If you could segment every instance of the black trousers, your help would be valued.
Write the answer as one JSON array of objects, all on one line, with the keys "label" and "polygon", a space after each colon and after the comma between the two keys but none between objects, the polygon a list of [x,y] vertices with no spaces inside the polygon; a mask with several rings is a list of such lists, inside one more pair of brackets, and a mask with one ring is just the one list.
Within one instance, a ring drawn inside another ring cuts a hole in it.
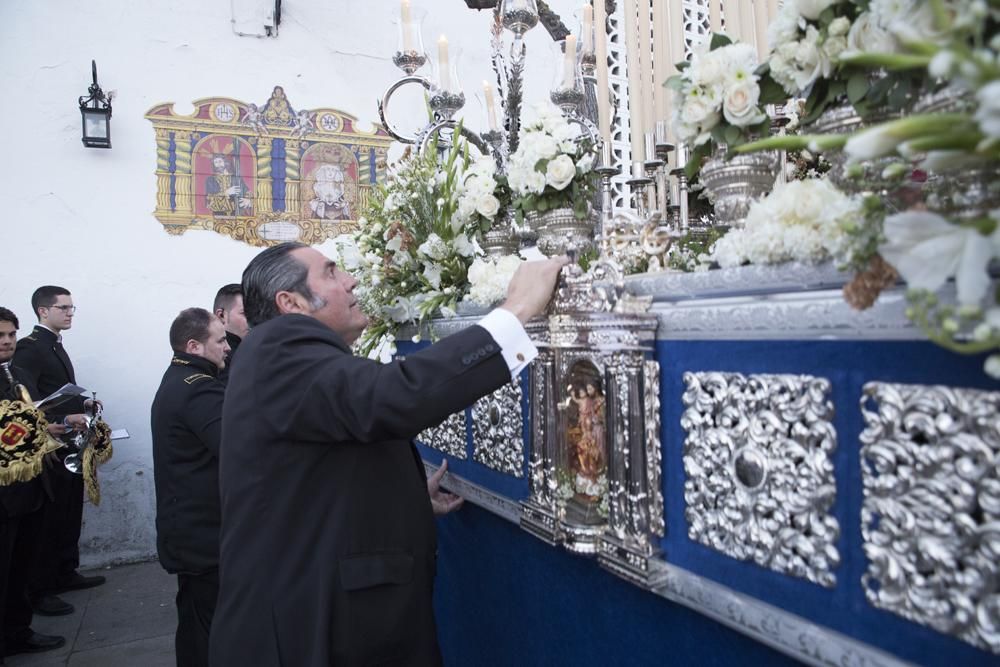
[{"label": "black trousers", "polygon": [[29,580],[29,588],[32,594],[42,594],[58,588],[63,581],[79,567],[79,540],[81,535],[84,486],[82,476],[71,473],[59,462],[45,469],[46,483],[52,490],[52,501],[44,504],[42,511],[38,553]]},{"label": "black trousers", "polygon": [[20,639],[29,632],[32,618],[32,610],[28,595],[28,576],[33,558],[37,548],[41,514],[41,509],[27,514],[10,518],[0,516],[0,602],[0,623],[2,630],[0,637],[0,660],[5,653],[6,645],[9,640]]},{"label": "black trousers", "polygon": [[178,592],[176,598],[176,604],[178,612],[178,624],[175,640],[177,667],[207,667],[209,662],[209,638],[212,621],[215,612],[219,588],[218,571],[213,571],[208,573],[198,575],[178,574]]}]

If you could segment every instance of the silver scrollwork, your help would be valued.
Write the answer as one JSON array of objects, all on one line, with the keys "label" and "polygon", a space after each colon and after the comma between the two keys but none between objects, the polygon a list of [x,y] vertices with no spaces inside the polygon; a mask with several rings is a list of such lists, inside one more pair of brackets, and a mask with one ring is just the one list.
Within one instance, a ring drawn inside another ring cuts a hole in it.
[{"label": "silver scrollwork", "polygon": [[836,583],[834,571],[841,559],[835,544],[839,534],[839,522],[829,513],[836,493],[831,454],[837,447],[829,380],[805,375],[744,375],[737,373],[685,373],[684,411],[680,422],[686,433],[684,452],[686,514],[690,538],[730,556],[830,587]]},{"label": "silver scrollwork", "polygon": [[417,436],[417,440],[426,445],[455,458],[462,459],[467,459],[466,446],[467,439],[466,426],[466,415],[464,410],[451,415],[443,422],[437,426],[426,429]]},{"label": "silver scrollwork", "polygon": [[499,472],[521,478],[524,474],[523,418],[521,409],[522,393],[520,380],[516,379],[490,395],[479,400],[473,407],[474,450],[473,455],[474,460]]},{"label": "silver scrollwork", "polygon": [[649,512],[650,530],[653,534],[661,537],[665,535],[664,501],[660,480],[662,453],[660,438],[660,402],[659,393],[660,367],[658,361],[646,360],[644,366],[644,405],[646,440],[646,458],[649,492]]},{"label": "silver scrollwork", "polygon": [[1000,464],[1000,392],[945,387],[872,382],[865,385],[861,407],[866,426],[861,435],[861,463],[863,483],[862,534],[868,567],[861,580],[868,599],[875,606],[995,653],[1000,653]]}]

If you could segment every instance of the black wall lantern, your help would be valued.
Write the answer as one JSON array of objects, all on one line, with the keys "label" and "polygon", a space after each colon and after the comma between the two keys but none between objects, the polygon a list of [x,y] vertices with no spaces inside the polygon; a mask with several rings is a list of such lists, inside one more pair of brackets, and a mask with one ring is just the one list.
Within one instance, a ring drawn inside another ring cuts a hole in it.
[{"label": "black wall lantern", "polygon": [[105,94],[97,82],[97,76],[96,61],[92,61],[92,68],[93,84],[88,88],[89,97],[79,97],[79,104],[82,117],[82,142],[86,147],[111,148],[110,121],[112,113],[111,100],[110,96]]}]

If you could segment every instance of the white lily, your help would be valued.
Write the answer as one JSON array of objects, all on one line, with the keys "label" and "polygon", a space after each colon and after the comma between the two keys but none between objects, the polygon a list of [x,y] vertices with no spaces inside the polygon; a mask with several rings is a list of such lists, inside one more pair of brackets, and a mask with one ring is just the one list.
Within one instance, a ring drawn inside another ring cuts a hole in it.
[{"label": "white lily", "polygon": [[954,131],[957,125],[968,125],[968,117],[962,114],[953,114],[942,113],[936,114],[916,115],[885,123],[860,131],[848,139],[844,148],[850,164],[880,157],[894,153],[901,144],[910,139],[937,135]]},{"label": "white lily", "polygon": [[925,211],[909,211],[888,216],[885,220],[884,231],[887,242],[879,246],[879,253],[897,269],[906,282],[913,288],[934,291],[941,287],[949,277],[955,277],[959,304],[979,304],[989,287],[990,279],[986,269],[995,252],[993,245],[977,230],[953,224],[938,214]]},{"label": "white lily", "polygon": [[1000,80],[995,80],[982,87],[976,94],[979,107],[975,114],[975,118],[984,134],[992,138],[1000,137]]}]

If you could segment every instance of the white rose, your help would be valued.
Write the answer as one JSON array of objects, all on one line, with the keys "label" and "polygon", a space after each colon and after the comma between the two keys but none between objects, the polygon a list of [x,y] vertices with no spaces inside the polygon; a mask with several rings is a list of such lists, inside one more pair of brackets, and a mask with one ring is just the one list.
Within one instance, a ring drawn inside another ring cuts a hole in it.
[{"label": "white rose", "polygon": [[556,156],[559,152],[559,145],[553,137],[546,135],[540,135],[535,137],[530,149],[540,158],[550,158]]},{"label": "white rose", "polygon": [[817,20],[823,11],[840,0],[798,0],[795,4],[800,15],[809,20]]},{"label": "white rose", "polygon": [[760,89],[757,84],[749,80],[745,80],[732,86],[727,90],[723,103],[723,110],[726,120],[731,124],[738,127],[745,127],[762,122],[766,116],[758,107]]},{"label": "white rose", "polygon": [[561,155],[547,162],[545,178],[547,184],[558,190],[563,190],[570,184],[576,173],[576,168],[571,158],[566,155]]},{"label": "white rose", "polygon": [[491,194],[489,194],[479,198],[476,203],[475,210],[482,216],[488,219],[492,219],[498,212],[500,205],[499,200]]},{"label": "white rose", "polygon": [[684,101],[681,113],[681,120],[688,125],[698,125],[704,122],[716,110],[704,96],[697,94],[687,96]]},{"label": "white rose", "polygon": [[850,28],[850,22],[848,18],[842,16],[834,19],[829,25],[828,30],[829,35],[834,36],[841,36],[847,34]]},{"label": "white rose", "polygon": [[892,35],[881,25],[874,14],[870,12],[863,12],[853,23],[847,35],[847,50],[851,53],[869,52],[888,53],[893,53],[897,51],[897,44]]}]

